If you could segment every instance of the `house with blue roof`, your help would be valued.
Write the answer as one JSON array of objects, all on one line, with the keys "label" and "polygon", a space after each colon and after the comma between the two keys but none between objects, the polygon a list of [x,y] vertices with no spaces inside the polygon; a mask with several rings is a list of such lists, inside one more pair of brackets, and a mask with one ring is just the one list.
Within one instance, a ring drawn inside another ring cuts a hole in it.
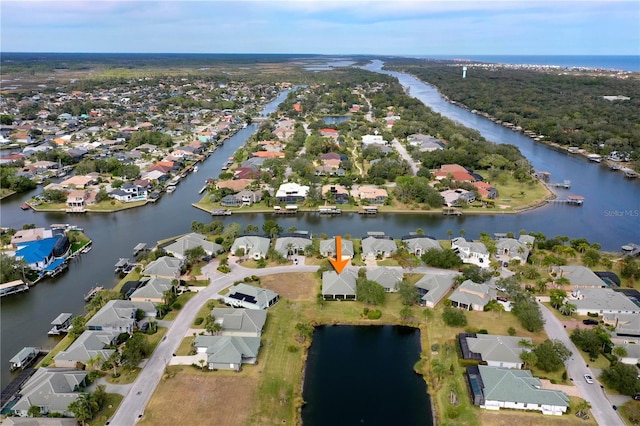
[{"label": "house with blue roof", "polygon": [[15,255],[16,259],[25,261],[29,268],[38,271],[44,271],[51,267],[54,262],[60,264],[64,263],[64,259],[56,259],[64,257],[70,246],[68,239],[62,235],[56,235],[53,237],[21,243],[18,244]]}]

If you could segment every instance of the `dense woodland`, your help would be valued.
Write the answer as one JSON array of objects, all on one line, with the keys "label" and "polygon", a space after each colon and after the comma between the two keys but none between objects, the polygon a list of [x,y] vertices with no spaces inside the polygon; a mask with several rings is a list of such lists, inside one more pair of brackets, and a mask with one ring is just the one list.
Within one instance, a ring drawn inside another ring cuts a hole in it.
[{"label": "dense woodland", "polygon": [[[469,67],[466,78],[462,79],[461,64],[455,65],[403,59],[387,62],[390,68],[410,73],[435,86],[447,97],[472,109],[485,112],[496,118],[546,136],[547,140],[564,145],[578,146],[605,156],[613,151],[630,154],[633,161],[640,162],[640,128],[638,124],[640,116],[640,80],[635,73],[622,78],[600,76],[589,73],[574,74],[545,72],[519,69]],[[630,100],[611,101],[603,99],[607,95],[626,95]]]}]

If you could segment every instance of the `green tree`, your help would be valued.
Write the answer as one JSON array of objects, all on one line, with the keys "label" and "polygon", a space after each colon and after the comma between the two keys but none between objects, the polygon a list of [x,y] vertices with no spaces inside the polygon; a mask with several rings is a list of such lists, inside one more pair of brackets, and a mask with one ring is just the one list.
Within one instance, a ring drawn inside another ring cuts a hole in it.
[{"label": "green tree", "polygon": [[577,306],[574,304],[568,303],[564,303],[564,304],[560,306],[559,310],[562,314],[566,316],[570,316],[577,311]]},{"label": "green tree", "polygon": [[134,333],[132,337],[128,339],[122,351],[121,360],[122,365],[129,368],[136,368],[144,358],[146,354],[146,340],[143,334],[138,333]]},{"label": "green tree", "polygon": [[616,346],[612,349],[612,353],[618,357],[621,358],[625,357],[628,355],[627,350],[625,347],[621,346]]},{"label": "green tree", "polygon": [[380,305],[384,303],[386,295],[384,287],[376,282],[371,280],[362,279],[357,281],[356,289],[357,299],[365,303],[375,305]]},{"label": "green tree", "polygon": [[200,259],[204,258],[207,254],[202,246],[195,246],[197,247],[190,248],[186,250],[185,250],[184,254],[188,264],[192,265],[199,261]]},{"label": "green tree", "polygon": [[215,321],[215,317],[212,315],[208,315],[205,319],[205,330],[208,332],[212,335],[214,334],[216,328],[215,326],[216,322]]},{"label": "green tree", "polygon": [[538,358],[536,366],[542,370],[548,372],[558,371],[564,366],[564,362],[571,356],[571,352],[560,340],[551,340],[547,339],[532,350]]},{"label": "green tree", "polygon": [[535,366],[537,363],[538,359],[535,353],[531,351],[525,351],[527,350],[520,352],[520,358],[524,363],[524,368]]},{"label": "green tree", "polygon": [[461,310],[447,305],[444,309],[442,316],[443,320],[447,326],[454,327],[463,327],[467,325],[467,319],[465,313]]},{"label": "green tree", "polygon": [[413,312],[410,306],[408,305],[404,305],[402,309],[400,310],[399,314],[401,319],[406,321],[407,320],[413,317]]},{"label": "green tree", "polygon": [[282,233],[282,227],[276,222],[272,220],[269,220],[264,223],[262,227],[263,231],[266,235],[270,237],[274,237],[279,234]]},{"label": "green tree", "polygon": [[640,392],[640,379],[638,379],[637,367],[633,365],[625,364],[617,362],[602,371],[600,378],[607,386],[625,395],[632,396]]},{"label": "green tree", "polygon": [[551,304],[555,309],[559,309],[564,303],[564,301],[567,297],[567,293],[565,291],[558,289],[552,289],[550,292],[550,300]]},{"label": "green tree", "polygon": [[297,337],[300,342],[304,342],[308,339],[309,339],[313,336],[314,328],[311,324],[307,323],[297,323],[295,327],[295,328],[297,332]]},{"label": "green tree", "polygon": [[416,304],[419,300],[419,294],[417,288],[412,284],[402,279],[398,286],[398,292],[404,305],[412,305]]}]

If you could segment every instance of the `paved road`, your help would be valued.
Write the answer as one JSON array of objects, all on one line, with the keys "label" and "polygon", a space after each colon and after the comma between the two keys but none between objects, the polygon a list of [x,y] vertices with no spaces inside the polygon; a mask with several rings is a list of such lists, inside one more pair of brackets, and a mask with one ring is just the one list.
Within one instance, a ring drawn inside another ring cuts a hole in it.
[{"label": "paved road", "polygon": [[[591,411],[593,416],[599,425],[614,426],[624,426],[624,423],[613,409],[612,404],[608,399],[603,389],[600,387],[595,375],[586,365],[579,351],[570,339],[562,324],[546,306],[538,302],[545,322],[545,331],[550,339],[560,340],[573,354],[570,360],[567,361],[567,372],[580,392],[584,399],[588,401],[592,406]],[[587,384],[584,378],[585,373],[591,375],[596,382],[592,384]]]},{"label": "paved road", "polygon": [[287,272],[315,272],[319,267],[315,265],[308,266],[303,264],[304,258],[300,265],[281,266],[264,269],[248,269],[233,263],[229,264],[232,270],[229,274],[223,275],[217,271],[217,262],[213,262],[204,267],[202,272],[211,280],[210,285],[200,291],[188,301],[170,326],[165,336],[149,359],[136,380],[132,385],[109,424],[119,426],[127,426],[135,424],[144,414],[144,410],[163,374],[166,367],[173,356],[194,320],[197,313],[208,300],[214,297],[219,291],[248,276],[254,275],[261,276]]},{"label": "paved road", "polygon": [[408,153],[405,147],[395,138],[394,138],[391,143],[395,150],[399,153],[401,157],[407,161],[411,168],[414,176],[416,176],[418,172],[419,168],[415,161],[413,159]]}]

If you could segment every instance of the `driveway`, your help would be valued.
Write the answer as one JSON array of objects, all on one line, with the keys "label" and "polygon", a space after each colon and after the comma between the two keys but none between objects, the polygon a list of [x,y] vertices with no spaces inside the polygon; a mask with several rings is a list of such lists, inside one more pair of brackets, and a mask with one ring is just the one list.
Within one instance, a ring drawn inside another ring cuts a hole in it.
[{"label": "driveway", "polygon": [[405,147],[395,138],[394,138],[391,143],[394,148],[400,155],[403,159],[407,161],[411,168],[414,176],[416,176],[418,172],[419,168],[415,161],[413,159],[408,153]]},{"label": "driveway", "polygon": [[[569,337],[563,325],[547,307],[539,302],[538,303],[545,321],[545,331],[550,339],[560,340],[572,353],[572,357],[566,362],[567,373],[582,396],[586,400],[591,404],[591,411],[593,416],[599,425],[614,426],[624,426],[624,423],[613,409],[613,404],[598,383],[596,374],[588,368],[578,350]],[[591,375],[594,379],[595,383],[591,384],[586,383],[584,379],[585,374]]]}]

